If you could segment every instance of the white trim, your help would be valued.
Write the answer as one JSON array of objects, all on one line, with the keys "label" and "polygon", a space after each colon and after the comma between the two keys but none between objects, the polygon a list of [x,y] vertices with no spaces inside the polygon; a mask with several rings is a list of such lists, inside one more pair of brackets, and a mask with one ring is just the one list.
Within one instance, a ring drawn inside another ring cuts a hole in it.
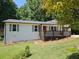
[{"label": "white trim", "polygon": [[3,39],[4,44],[8,43],[6,41],[6,24],[4,24],[4,41]]}]

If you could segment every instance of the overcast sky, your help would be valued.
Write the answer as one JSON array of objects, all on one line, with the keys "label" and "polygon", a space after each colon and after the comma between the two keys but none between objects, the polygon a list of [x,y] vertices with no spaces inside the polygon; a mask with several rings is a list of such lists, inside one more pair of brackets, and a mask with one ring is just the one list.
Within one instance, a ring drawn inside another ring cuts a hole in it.
[{"label": "overcast sky", "polygon": [[26,1],[27,0],[13,0],[17,5],[19,7],[23,6]]}]

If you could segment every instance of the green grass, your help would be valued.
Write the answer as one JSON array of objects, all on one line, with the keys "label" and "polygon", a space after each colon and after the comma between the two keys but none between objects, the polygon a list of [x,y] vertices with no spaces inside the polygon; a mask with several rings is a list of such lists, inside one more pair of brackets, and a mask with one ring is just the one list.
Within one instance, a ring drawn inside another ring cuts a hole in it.
[{"label": "green grass", "polygon": [[44,45],[40,44],[42,45],[36,44],[35,44],[32,42],[31,42],[17,43],[17,44],[6,46],[3,45],[1,41],[0,44],[0,59],[10,59],[21,52],[23,49],[24,51],[25,46],[27,46],[27,44],[30,48],[32,55],[28,58],[26,59],[66,59],[68,55],[69,57],[70,53],[71,55],[72,53],[68,51],[68,49],[79,45],[79,39],[69,40],[68,38],[68,42],[66,39],[66,42],[64,41],[56,43],[51,42],[51,44]]}]

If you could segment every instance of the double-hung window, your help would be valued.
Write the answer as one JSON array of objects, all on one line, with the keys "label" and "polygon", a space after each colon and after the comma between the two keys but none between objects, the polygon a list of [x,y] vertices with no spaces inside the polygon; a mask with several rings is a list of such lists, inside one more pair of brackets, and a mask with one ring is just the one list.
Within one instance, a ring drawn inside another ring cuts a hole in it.
[{"label": "double-hung window", "polygon": [[17,25],[13,24],[13,26],[12,31],[16,31],[17,29]]},{"label": "double-hung window", "polygon": [[36,32],[39,31],[39,27],[37,25],[33,25],[32,27],[32,31]]},{"label": "double-hung window", "polygon": [[10,24],[9,27],[9,31],[19,31],[19,24]]}]

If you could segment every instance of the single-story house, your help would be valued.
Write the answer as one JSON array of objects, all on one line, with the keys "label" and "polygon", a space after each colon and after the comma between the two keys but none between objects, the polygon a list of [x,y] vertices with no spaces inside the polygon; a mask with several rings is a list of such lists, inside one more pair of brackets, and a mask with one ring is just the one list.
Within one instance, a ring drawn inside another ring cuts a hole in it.
[{"label": "single-story house", "polygon": [[56,20],[46,21],[47,22],[35,21],[28,20],[30,21],[24,20],[19,20],[9,19],[2,22],[4,22],[5,23],[4,28],[4,41],[5,43],[10,42],[24,41],[31,40],[36,40],[34,39],[39,40],[37,39],[46,40],[48,38],[53,38],[62,37],[66,37],[71,35],[71,30],[68,25],[62,26],[60,26],[58,25]]}]

